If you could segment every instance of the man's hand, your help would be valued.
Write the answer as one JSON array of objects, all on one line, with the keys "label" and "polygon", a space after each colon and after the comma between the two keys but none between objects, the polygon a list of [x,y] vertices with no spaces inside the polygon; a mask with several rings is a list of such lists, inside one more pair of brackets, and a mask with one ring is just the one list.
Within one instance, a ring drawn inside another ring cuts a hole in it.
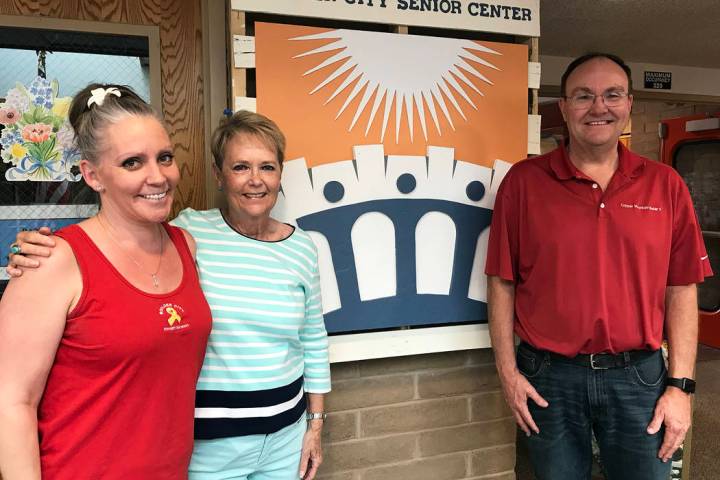
[{"label": "man's hand", "polygon": [[21,254],[10,254],[8,264],[6,270],[10,277],[21,277],[23,268],[37,268],[39,265],[39,260],[28,257],[32,255],[43,257],[49,257],[55,244],[54,240],[49,237],[51,230],[47,227],[42,227],[37,231],[22,231],[17,234],[15,243],[21,248]]},{"label": "man's hand", "polygon": [[665,392],[659,399],[655,408],[654,415],[647,429],[647,434],[654,434],[659,431],[663,423],[665,424],[665,430],[663,442],[657,456],[665,462],[672,458],[673,453],[678,449],[684,440],[687,432],[691,424],[691,396],[677,388],[672,387],[668,387]]},{"label": "man's hand", "polygon": [[527,436],[531,436],[531,432],[539,433],[539,429],[533,419],[528,407],[528,399],[532,400],[539,406],[544,408],[548,406],[548,402],[544,399],[521,373],[517,369],[508,375],[501,376],[501,383],[506,400],[514,415],[517,423]]},{"label": "man's hand", "polygon": [[489,328],[496,364],[505,398],[515,417],[518,426],[529,436],[531,432],[539,433],[539,429],[535,423],[528,409],[528,399],[533,400],[539,407],[548,407],[548,402],[540,396],[536,390],[520,372],[517,367],[513,334],[514,322],[514,304],[515,286],[513,282],[496,276],[488,276],[488,306]]}]

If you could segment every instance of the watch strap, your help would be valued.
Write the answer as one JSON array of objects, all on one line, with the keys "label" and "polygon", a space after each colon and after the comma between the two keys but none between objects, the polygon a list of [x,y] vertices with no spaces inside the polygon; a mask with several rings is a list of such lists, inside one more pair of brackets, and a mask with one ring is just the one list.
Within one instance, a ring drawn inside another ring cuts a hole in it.
[{"label": "watch strap", "polygon": [[672,386],[678,388],[687,393],[695,393],[696,382],[694,380],[687,378],[681,378],[667,377],[666,382],[666,386]]}]

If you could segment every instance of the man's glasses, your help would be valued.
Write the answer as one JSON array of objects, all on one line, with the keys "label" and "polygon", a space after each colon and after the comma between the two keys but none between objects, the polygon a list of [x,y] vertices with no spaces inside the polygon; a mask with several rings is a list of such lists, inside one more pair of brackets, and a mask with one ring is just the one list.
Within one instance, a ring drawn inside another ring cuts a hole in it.
[{"label": "man's glasses", "polygon": [[613,107],[620,106],[628,95],[628,92],[618,91],[607,91],[600,95],[587,92],[583,92],[564,97],[572,109],[588,109],[594,104],[596,97],[601,97],[604,103],[608,107]]}]

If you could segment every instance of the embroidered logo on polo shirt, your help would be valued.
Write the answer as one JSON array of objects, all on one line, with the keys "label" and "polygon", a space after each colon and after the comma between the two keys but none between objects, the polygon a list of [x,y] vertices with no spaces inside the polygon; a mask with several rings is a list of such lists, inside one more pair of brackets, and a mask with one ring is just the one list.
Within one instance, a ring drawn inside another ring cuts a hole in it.
[{"label": "embroidered logo on polo shirt", "polygon": [[162,305],[159,310],[159,314],[168,324],[162,329],[165,331],[174,331],[189,328],[190,324],[186,322],[183,318],[185,314],[184,310],[181,306],[176,304],[167,303]]},{"label": "embroidered logo on polo shirt", "polygon": [[662,207],[655,206],[651,205],[640,205],[635,203],[631,204],[625,203],[620,203],[620,207],[628,209],[634,209],[643,211],[658,212],[662,212]]}]

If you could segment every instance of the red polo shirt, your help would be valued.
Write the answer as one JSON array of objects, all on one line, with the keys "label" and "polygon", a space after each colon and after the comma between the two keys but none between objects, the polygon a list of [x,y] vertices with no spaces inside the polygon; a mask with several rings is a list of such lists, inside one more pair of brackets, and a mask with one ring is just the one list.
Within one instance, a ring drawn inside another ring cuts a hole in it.
[{"label": "red polo shirt", "polygon": [[580,353],[619,352],[635,349],[658,349],[663,337],[665,288],[669,285],[683,285],[701,282],[712,273],[689,193],[680,176],[670,167],[634,154],[619,143],[619,165],[605,192],[570,162],[563,146],[545,155],[519,162],[510,169],[498,191],[492,220],[485,273],[516,283],[515,306],[515,330],[518,336],[536,347],[569,356]]}]

